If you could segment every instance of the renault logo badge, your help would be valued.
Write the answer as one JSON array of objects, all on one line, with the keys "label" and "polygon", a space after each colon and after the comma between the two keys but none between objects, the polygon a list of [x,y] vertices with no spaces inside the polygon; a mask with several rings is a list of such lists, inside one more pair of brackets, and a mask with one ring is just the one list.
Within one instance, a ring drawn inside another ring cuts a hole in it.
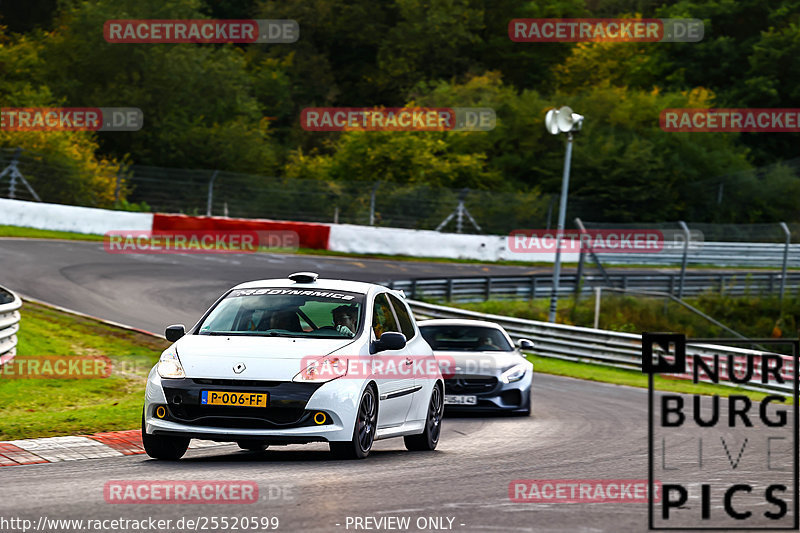
[{"label": "renault logo badge", "polygon": [[237,374],[241,374],[246,368],[245,364],[243,363],[238,363],[234,366],[233,367],[233,371]]}]

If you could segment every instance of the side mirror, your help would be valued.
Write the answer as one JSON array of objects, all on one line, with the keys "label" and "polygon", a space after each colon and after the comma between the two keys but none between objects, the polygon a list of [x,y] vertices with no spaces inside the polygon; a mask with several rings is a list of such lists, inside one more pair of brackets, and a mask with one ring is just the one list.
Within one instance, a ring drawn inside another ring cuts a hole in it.
[{"label": "side mirror", "polygon": [[185,335],[185,327],[181,324],[167,326],[165,332],[165,336],[168,341],[173,342],[177,341]]},{"label": "side mirror", "polygon": [[533,350],[534,346],[534,344],[531,340],[527,339],[520,339],[517,344],[518,344],[519,349],[524,351],[527,350]]},{"label": "side mirror", "polygon": [[400,350],[406,346],[406,338],[402,333],[394,332],[384,332],[381,336],[373,345],[375,352],[378,352],[386,350]]}]

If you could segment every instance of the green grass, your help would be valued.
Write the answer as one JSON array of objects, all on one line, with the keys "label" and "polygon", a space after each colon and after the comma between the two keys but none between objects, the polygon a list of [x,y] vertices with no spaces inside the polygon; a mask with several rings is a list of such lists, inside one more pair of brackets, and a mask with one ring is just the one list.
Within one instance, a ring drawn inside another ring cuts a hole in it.
[{"label": "green grass", "polygon": [[19,333],[18,356],[89,356],[104,355],[112,360],[112,375],[106,378],[94,379],[14,379],[0,378],[0,440],[91,433],[102,431],[133,429],[139,427],[147,373],[168,343],[162,339],[106,325],[93,320],[60,312],[47,307],[26,303],[22,310],[21,329]]},{"label": "green grass", "polygon": [[74,240],[97,241],[103,241],[103,235],[84,234],[80,233],[46,230],[4,225],[0,225],[0,237],[31,238],[53,239]]},{"label": "green grass", "polygon": [[[565,376],[587,380],[641,388],[648,388],[648,379],[646,375],[638,371],[585,363],[581,363],[531,355],[526,356],[534,365],[534,372],[538,373]],[[734,393],[747,396],[755,401],[761,400],[768,394],[740,388],[701,383],[695,384],[690,380],[668,379],[655,375],[654,382],[654,388],[659,391],[692,394],[727,396]],[[793,397],[787,396],[787,403],[793,403]]]}]

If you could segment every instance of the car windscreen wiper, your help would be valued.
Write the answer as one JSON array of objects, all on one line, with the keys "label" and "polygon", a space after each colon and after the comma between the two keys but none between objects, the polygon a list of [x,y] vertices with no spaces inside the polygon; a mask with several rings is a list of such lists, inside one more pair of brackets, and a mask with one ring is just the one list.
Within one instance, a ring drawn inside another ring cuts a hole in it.
[{"label": "car windscreen wiper", "polygon": [[200,335],[221,336],[273,336],[290,337],[293,335],[273,332],[245,331],[203,331],[199,332]]},{"label": "car windscreen wiper", "polygon": [[[201,331],[199,335],[222,336],[243,336],[274,337],[301,338],[307,338],[309,336],[298,333],[282,332],[270,330],[265,331]],[[325,337],[312,337],[315,338],[327,338]],[[330,339],[334,337],[326,337]]]}]

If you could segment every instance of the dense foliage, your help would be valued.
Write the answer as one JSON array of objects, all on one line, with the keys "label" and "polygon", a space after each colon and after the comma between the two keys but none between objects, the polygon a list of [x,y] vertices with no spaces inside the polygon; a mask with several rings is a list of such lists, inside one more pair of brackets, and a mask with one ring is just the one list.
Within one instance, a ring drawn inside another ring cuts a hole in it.
[{"label": "dense foliage", "polygon": [[[570,213],[591,220],[652,222],[685,218],[697,222],[745,222],[800,221],[796,199],[800,181],[792,166],[774,165],[797,157],[798,134],[666,133],[659,128],[659,112],[668,107],[794,107],[800,99],[800,0],[552,0],[532,2],[505,0],[100,0],[35,0],[0,4],[0,106],[129,106],[143,109],[147,125],[138,133],[0,133],[0,147],[22,147],[73,169],[54,178],[49,199],[107,206],[114,197],[114,174],[122,162],[141,165],[220,170],[255,175],[338,182],[360,181],[525,193],[527,197],[559,193],[564,139],[547,134],[542,123],[547,109],[568,104],[586,117],[584,130],[575,138]],[[492,107],[499,121],[492,132],[314,133],[300,128],[299,113],[308,106],[387,106]],[[103,22],[117,18],[187,19],[192,18],[296,19],[302,31],[298,43],[276,45],[108,44],[102,36]],[[614,17],[702,18],[706,35],[701,43],[519,43],[510,41],[506,30],[510,19],[532,17]],[[745,172],[771,164],[769,172]]]}]

